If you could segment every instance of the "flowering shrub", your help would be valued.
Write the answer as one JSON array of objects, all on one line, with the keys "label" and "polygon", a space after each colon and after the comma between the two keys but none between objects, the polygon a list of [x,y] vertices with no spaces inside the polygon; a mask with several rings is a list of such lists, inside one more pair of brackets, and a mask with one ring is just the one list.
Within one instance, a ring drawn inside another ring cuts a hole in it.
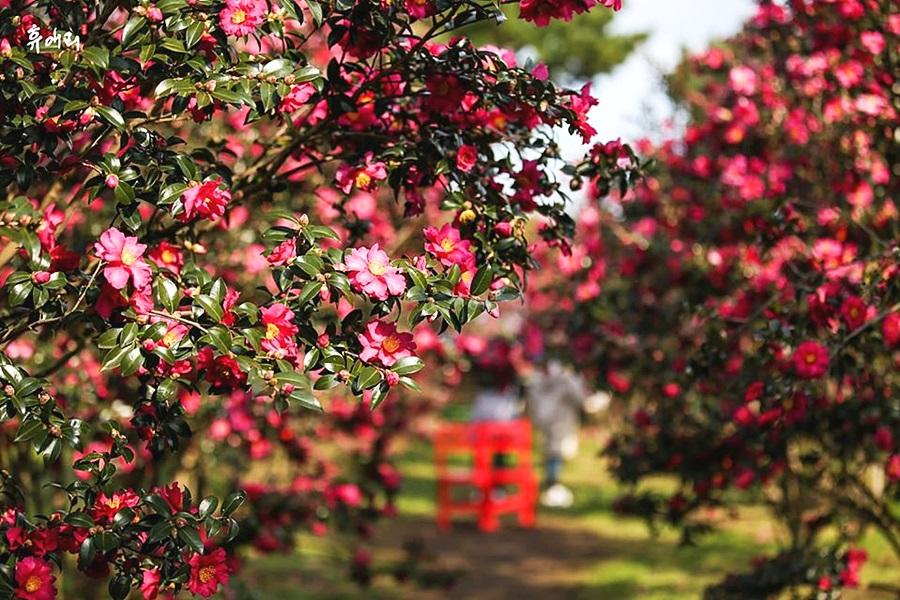
[{"label": "flowering shrub", "polygon": [[[2,288],[0,378],[0,597],[54,598],[61,569],[67,585],[93,591],[85,578],[106,582],[114,599],[136,590],[146,599],[170,597],[183,590],[207,598],[230,582],[244,544],[266,551],[289,548],[300,527],[320,533],[334,524],[359,532],[389,505],[399,479],[385,458],[391,434],[404,425],[391,388],[417,388],[410,376],[423,367],[413,331],[455,328],[517,296],[533,260],[522,230],[528,218],[539,217],[546,242],[562,243],[573,231],[564,193],[548,168],[560,159],[551,128],[563,126],[590,138],[585,112],[595,103],[588,92],[557,89],[540,70],[457,38],[441,44],[434,38],[463,25],[499,16],[495,4],[470,0],[443,2],[191,0],[68,2],[0,0],[0,183],[8,194],[0,203]],[[522,1],[522,16],[540,24],[587,10],[599,2],[560,0],[542,6]],[[327,444],[343,449],[347,460],[337,460]],[[584,172],[602,178],[594,164]]]},{"label": "flowering shrub", "polygon": [[[658,164],[636,193],[590,206],[580,215],[578,242],[556,260],[565,280],[550,278],[531,293],[531,308],[550,330],[568,332],[554,341],[632,407],[632,417],[607,449],[616,475],[636,488],[617,505],[621,510],[682,526],[687,542],[709,528],[706,509],[748,500],[764,501],[783,524],[788,542],[780,555],[759,561],[749,575],[730,578],[709,591],[709,597],[771,597],[790,587],[801,597],[836,598],[841,588],[857,586],[866,554],[856,547],[863,533],[874,528],[900,558],[900,525],[895,506],[900,493],[900,335],[900,233],[893,168],[897,107],[891,91],[900,18],[894,3],[871,0],[795,0],[786,3],[762,1],[756,15],[735,38],[685,62],[669,82],[689,119],[683,137],[645,151]],[[668,497],[638,484],[659,473],[675,477],[679,488]],[[614,145],[603,148],[604,161],[627,170],[637,166],[634,157]]]}]

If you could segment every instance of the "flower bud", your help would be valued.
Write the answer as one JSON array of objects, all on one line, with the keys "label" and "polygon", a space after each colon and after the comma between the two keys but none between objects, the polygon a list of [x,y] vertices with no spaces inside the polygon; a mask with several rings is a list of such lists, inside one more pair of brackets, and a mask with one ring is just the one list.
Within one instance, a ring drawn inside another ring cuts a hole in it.
[{"label": "flower bud", "polygon": [[31,278],[34,283],[40,285],[47,283],[52,275],[47,271],[39,271],[32,273]]}]

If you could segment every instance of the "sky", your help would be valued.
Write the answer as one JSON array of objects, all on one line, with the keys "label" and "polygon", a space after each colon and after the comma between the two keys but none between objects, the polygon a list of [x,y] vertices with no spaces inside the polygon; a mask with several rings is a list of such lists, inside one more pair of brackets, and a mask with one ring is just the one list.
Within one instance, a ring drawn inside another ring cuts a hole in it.
[{"label": "sky", "polygon": [[[656,137],[664,122],[672,116],[673,112],[665,94],[660,77],[679,63],[682,48],[701,50],[714,40],[726,37],[738,31],[744,21],[755,12],[754,0],[625,0],[623,7],[613,21],[612,30],[618,33],[647,32],[650,38],[610,74],[598,77],[594,82],[592,90],[601,103],[590,112],[591,123],[598,131],[597,142],[621,137],[626,142],[645,136]],[[576,140],[565,140],[564,149],[573,149],[573,156],[582,151]]]}]

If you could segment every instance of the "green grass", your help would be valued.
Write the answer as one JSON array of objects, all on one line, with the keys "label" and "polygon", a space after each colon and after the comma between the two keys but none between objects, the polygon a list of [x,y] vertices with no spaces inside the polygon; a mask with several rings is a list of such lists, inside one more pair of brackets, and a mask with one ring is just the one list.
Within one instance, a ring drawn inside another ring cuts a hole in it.
[{"label": "green grass", "polygon": [[[612,501],[620,491],[605,472],[598,456],[599,434],[587,435],[579,456],[565,467],[563,479],[575,492],[576,504],[568,510],[541,509],[536,530],[523,530],[507,520],[498,534],[484,535],[463,518],[448,535],[439,533],[434,526],[435,492],[430,448],[422,442],[409,445],[398,462],[405,482],[398,504],[400,517],[381,523],[372,544],[376,561],[393,561],[402,557],[401,545],[408,539],[421,540],[432,555],[426,567],[460,572],[453,589],[424,589],[414,584],[398,584],[389,576],[378,577],[370,589],[360,590],[347,579],[346,552],[329,540],[303,536],[295,555],[257,557],[248,561],[242,577],[260,599],[311,600],[414,598],[418,600],[443,599],[586,599],[699,599],[704,586],[720,579],[726,572],[744,569],[753,558],[774,550],[780,534],[761,507],[746,506],[733,513],[709,514],[722,529],[701,539],[698,546],[680,547],[677,532],[665,530],[654,537],[642,521],[618,516],[612,510]],[[871,557],[863,576],[894,579],[887,574],[900,571],[885,542],[873,536],[866,544]],[[853,598],[888,597],[861,592]]]}]

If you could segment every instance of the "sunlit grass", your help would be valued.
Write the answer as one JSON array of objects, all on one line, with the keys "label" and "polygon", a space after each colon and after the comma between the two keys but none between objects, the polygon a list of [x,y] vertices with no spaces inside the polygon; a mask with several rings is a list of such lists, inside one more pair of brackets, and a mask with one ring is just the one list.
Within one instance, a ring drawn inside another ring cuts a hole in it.
[{"label": "sunlit grass", "polygon": [[[529,600],[520,591],[532,581],[538,598],[677,600],[701,598],[703,587],[721,579],[725,573],[745,569],[753,558],[775,550],[780,533],[762,507],[749,505],[728,513],[710,513],[710,520],[718,529],[690,548],[680,545],[677,532],[665,528],[653,536],[642,521],[617,515],[611,506],[620,489],[608,475],[598,454],[602,436],[588,432],[578,457],[564,468],[563,479],[574,491],[577,503],[569,510],[540,510],[537,532],[522,532],[506,521],[501,532],[493,536],[478,534],[471,525],[459,524],[450,535],[439,534],[434,526],[435,498],[434,472],[430,448],[423,442],[410,443],[403,452],[399,464],[405,483],[397,505],[401,516],[380,525],[374,543],[377,562],[399,559],[404,538],[414,536],[437,548],[435,564],[463,569],[457,590],[424,590],[413,584],[398,584],[388,576],[378,577],[370,589],[360,590],[347,580],[347,551],[329,539],[302,536],[295,555],[258,557],[249,561],[244,575],[250,589],[261,599],[295,600],[411,598],[419,599],[462,598],[504,597],[502,586],[510,581],[521,600]],[[863,577],[900,582],[900,570],[887,544],[873,533],[864,543],[871,556]],[[499,548],[489,563],[479,564],[478,557],[492,546]],[[515,544],[537,542],[541,549],[515,548]],[[881,598],[868,592],[851,595],[852,599]],[[671,489],[671,482],[660,480],[653,484],[660,490]],[[559,557],[553,557],[557,539],[560,547]],[[498,561],[497,557],[510,556],[510,563]]]}]

